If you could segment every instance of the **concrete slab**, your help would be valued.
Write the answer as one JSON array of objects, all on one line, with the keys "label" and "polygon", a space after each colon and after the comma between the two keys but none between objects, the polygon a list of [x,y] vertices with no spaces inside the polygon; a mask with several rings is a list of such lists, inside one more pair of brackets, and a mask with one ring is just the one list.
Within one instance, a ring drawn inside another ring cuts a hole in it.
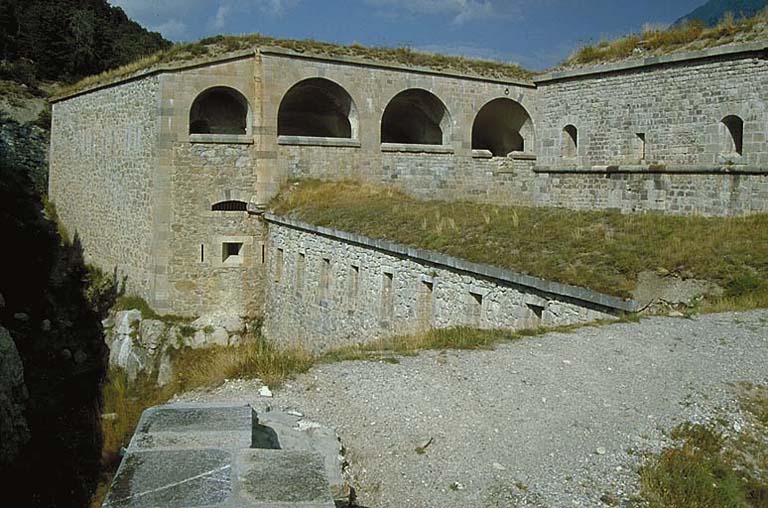
[{"label": "concrete slab", "polygon": [[241,505],[261,508],[286,507],[321,508],[334,508],[334,503],[328,483],[325,476],[323,458],[312,452],[298,451],[253,449],[239,451],[238,458],[236,480],[236,490]]},{"label": "concrete slab", "polygon": [[124,458],[103,504],[103,508],[152,508],[156,507],[175,508],[186,508],[216,505],[226,502],[232,496],[232,453],[222,450],[203,449],[205,450],[174,450],[129,452]]}]

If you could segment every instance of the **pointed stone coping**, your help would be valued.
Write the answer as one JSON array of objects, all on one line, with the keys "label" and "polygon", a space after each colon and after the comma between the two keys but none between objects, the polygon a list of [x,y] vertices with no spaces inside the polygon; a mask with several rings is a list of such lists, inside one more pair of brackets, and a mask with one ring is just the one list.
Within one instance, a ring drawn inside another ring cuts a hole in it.
[{"label": "pointed stone coping", "polygon": [[104,502],[103,508],[192,508],[196,507],[219,508],[333,508],[334,504],[323,470],[322,457],[310,452],[275,450],[239,450],[200,449],[196,450],[157,450],[129,452],[123,460]]},{"label": "pointed stone coping", "polygon": [[254,431],[258,422],[255,411],[248,405],[240,406],[194,405],[172,404],[150,408],[144,411],[128,448],[128,451],[214,448],[227,449],[243,449],[253,447]]}]

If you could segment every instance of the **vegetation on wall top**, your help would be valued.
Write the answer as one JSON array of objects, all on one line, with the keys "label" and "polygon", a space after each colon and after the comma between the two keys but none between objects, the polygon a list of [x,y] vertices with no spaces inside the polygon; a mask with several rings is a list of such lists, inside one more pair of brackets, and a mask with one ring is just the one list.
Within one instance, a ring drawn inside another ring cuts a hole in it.
[{"label": "vegetation on wall top", "polygon": [[635,56],[640,57],[653,56],[681,51],[691,51],[735,43],[745,43],[768,39],[768,9],[764,9],[754,16],[746,18],[736,19],[732,14],[728,14],[716,25],[709,27],[703,22],[695,19],[666,29],[650,26],[646,27],[642,33],[633,34],[611,41],[602,41],[593,45],[586,45],[575,52],[562,66],[568,68],[621,60]]},{"label": "vegetation on wall top", "polygon": [[410,197],[397,189],[350,182],[301,181],[285,189],[269,206],[277,214],[292,217],[320,226],[329,227],[442,253],[475,262],[498,266],[546,279],[589,288],[621,297],[630,297],[641,272],[652,271],[679,277],[709,280],[724,288],[724,308],[743,308],[768,306],[768,231],[768,214],[726,218],[685,217],[656,214],[622,214],[616,211],[576,211],[563,209],[489,205],[466,202],[422,201]]},{"label": "vegetation on wall top", "polygon": [[67,95],[87,88],[130,76],[135,73],[149,69],[157,65],[218,57],[258,47],[277,47],[301,53],[331,57],[355,57],[385,63],[427,68],[439,71],[475,75],[488,78],[511,79],[530,79],[534,73],[517,65],[497,61],[479,60],[456,56],[449,56],[422,52],[403,47],[397,48],[369,47],[358,44],[346,46],[308,39],[302,40],[283,39],[265,36],[258,33],[238,36],[222,35],[212,37],[193,43],[178,44],[114,70],[95,76],[89,77],[62,91],[60,95]]}]

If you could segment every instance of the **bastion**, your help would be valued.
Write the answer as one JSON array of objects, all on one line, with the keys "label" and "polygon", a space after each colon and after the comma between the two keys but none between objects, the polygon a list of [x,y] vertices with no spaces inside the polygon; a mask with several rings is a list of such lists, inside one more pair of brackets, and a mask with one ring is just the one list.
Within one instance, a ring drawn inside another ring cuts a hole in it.
[{"label": "bastion", "polygon": [[[55,99],[53,106],[49,191],[63,225],[81,239],[88,262],[126,276],[129,291],[146,299],[158,311],[191,316],[217,312],[266,318],[274,336],[286,337],[311,328],[307,316],[318,315],[310,335],[348,336],[360,327],[384,333],[395,323],[408,323],[407,328],[461,324],[510,327],[582,321],[632,308],[631,304],[538,282],[512,280],[505,274],[486,274],[452,261],[435,261],[426,254],[386,248],[264,216],[268,201],[291,179],[357,180],[399,186],[415,197],[519,205],[724,216],[768,211],[768,43],[763,42],[668,55],[538,75],[531,80],[476,76],[349,57],[333,57],[264,46],[211,59],[162,65]],[[350,291],[361,291],[369,284],[376,315],[347,320],[357,310],[348,301]],[[433,290],[442,310],[423,310]],[[466,310],[457,322],[448,310],[452,306]]]}]

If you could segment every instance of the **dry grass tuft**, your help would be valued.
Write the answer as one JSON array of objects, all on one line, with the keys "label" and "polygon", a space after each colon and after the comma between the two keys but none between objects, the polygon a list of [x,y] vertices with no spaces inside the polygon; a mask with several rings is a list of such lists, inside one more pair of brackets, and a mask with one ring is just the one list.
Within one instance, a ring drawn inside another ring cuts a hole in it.
[{"label": "dry grass tuft", "polygon": [[633,56],[643,56],[665,54],[680,50],[693,50],[739,42],[747,42],[768,36],[768,8],[753,17],[736,20],[732,15],[726,15],[718,25],[710,28],[697,21],[692,21],[683,25],[664,29],[654,26],[646,26],[642,33],[629,35],[612,41],[602,41],[596,44],[584,46],[574,53],[562,66],[569,67],[616,61]]},{"label": "dry grass tuft", "polygon": [[712,425],[705,426],[686,423],[673,430],[671,437],[679,441],[679,445],[665,450],[650,459],[640,472],[642,496],[650,508],[765,508],[768,503],[768,391],[766,387],[743,385],[740,390],[740,400],[748,421],[741,432],[735,434],[721,430]]},{"label": "dry grass tuft", "polygon": [[703,310],[733,310],[768,306],[768,214],[731,218],[680,217],[657,214],[623,214],[612,211],[577,211],[549,208],[506,207],[463,202],[419,201],[396,189],[352,182],[301,181],[286,188],[270,205],[275,212],[312,223],[447,254],[475,262],[499,266],[546,279],[585,287],[622,297],[630,297],[640,272],[662,270],[680,277],[710,280],[725,288],[724,298],[703,303]]}]

